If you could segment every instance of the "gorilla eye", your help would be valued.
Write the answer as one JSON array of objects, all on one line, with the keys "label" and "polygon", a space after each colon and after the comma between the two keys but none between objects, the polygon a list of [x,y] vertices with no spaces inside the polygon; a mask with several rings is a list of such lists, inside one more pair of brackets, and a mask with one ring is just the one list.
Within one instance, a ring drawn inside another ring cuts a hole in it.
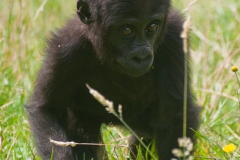
[{"label": "gorilla eye", "polygon": [[125,25],[122,29],[122,33],[127,36],[131,34],[132,34],[132,29],[130,27],[126,26]]},{"label": "gorilla eye", "polygon": [[158,24],[157,23],[154,23],[150,24],[147,28],[148,33],[149,32],[153,32],[158,28]]}]

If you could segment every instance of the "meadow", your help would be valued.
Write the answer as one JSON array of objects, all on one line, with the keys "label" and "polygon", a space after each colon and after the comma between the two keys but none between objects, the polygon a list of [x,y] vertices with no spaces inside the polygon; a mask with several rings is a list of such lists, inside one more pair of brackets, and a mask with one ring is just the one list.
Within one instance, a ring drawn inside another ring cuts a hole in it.
[{"label": "meadow", "polygon": [[[196,132],[197,140],[197,145],[194,154],[194,159],[201,160],[207,159],[220,160],[236,160],[240,159],[240,104],[239,100],[240,86],[235,74],[231,71],[231,67],[235,65],[240,67],[240,0],[199,0],[191,6],[192,0],[173,0],[173,5],[186,14],[191,16],[191,53],[192,61],[191,65],[192,71],[193,88],[197,103],[202,106],[201,121],[201,126],[198,132]],[[40,159],[37,155],[23,106],[31,94],[37,73],[41,65],[44,54],[45,40],[50,35],[50,31],[62,26],[66,20],[72,16],[75,12],[75,0],[69,2],[57,0],[1,0],[0,3],[0,159],[7,160],[25,160]],[[223,147],[232,143],[236,148],[229,151],[223,150]],[[240,77],[240,71],[235,73]],[[115,133],[121,134],[118,129]],[[107,132],[104,136],[108,136]]]}]

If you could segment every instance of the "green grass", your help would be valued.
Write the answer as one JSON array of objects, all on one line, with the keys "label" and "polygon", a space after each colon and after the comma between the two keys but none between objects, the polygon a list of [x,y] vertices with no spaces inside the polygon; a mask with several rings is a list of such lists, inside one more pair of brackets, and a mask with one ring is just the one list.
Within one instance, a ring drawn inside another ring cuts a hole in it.
[{"label": "green grass", "polygon": [[[198,104],[202,105],[201,126],[198,134],[198,141],[195,155],[199,159],[214,158],[223,159],[240,159],[240,141],[239,108],[237,99],[236,88],[238,84],[235,75],[231,70],[231,66],[236,65],[240,66],[240,0],[216,0],[212,1],[206,0],[200,0],[184,13],[192,17],[191,21],[193,28],[191,36],[192,38],[192,60],[193,86]],[[75,12],[75,0],[65,2],[58,0],[47,0],[41,12],[37,12],[45,0],[1,0],[0,3],[0,159],[13,160],[38,159],[29,129],[28,122],[24,114],[23,105],[30,95],[34,85],[34,81],[44,55],[43,49],[45,45],[45,39],[49,34],[51,30],[64,24],[65,20]],[[237,148],[232,154],[228,154],[222,151],[222,147],[230,143],[236,144]],[[192,1],[189,0],[173,0],[173,4],[182,10]],[[105,136],[119,135],[117,131],[112,131],[105,134]],[[125,140],[123,136],[121,141]]]}]

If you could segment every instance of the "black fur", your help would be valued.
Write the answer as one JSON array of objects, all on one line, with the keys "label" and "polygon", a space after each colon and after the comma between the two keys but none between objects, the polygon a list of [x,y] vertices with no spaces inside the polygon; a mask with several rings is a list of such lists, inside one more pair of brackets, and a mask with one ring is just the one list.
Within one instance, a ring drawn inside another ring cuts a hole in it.
[{"label": "black fur", "polygon": [[[68,147],[60,147],[49,142],[49,138],[59,141],[73,141],[81,143],[97,143],[101,141],[100,134],[100,127],[103,122],[107,124],[111,122],[115,125],[121,124],[113,115],[108,113],[90,94],[86,87],[87,83],[117,105],[122,103],[123,109],[123,118],[137,134],[148,142],[155,138],[159,160],[170,160],[173,156],[171,152],[173,148],[177,148],[177,138],[182,137],[184,62],[183,44],[180,35],[182,29],[183,19],[181,15],[170,7],[170,0],[136,0],[132,1],[126,0],[79,0],[77,5],[78,15],[74,16],[63,28],[54,33],[49,41],[44,62],[38,76],[34,92],[26,107],[31,127],[40,156],[45,160],[50,159],[53,150],[54,159],[58,160],[85,159],[102,159],[101,147],[86,146]],[[199,110],[194,103],[189,78],[187,136],[193,139],[194,132],[189,128],[197,129]],[[132,29],[133,33],[129,36],[118,35],[121,30],[114,28],[125,16],[128,22],[129,15],[137,16],[138,20]],[[147,33],[143,36],[138,33],[145,33],[145,28],[142,32],[140,27],[134,30],[136,26],[147,26],[151,22],[148,16],[158,13],[164,15],[159,21],[157,31]],[[138,143],[133,137],[132,144]]]}]

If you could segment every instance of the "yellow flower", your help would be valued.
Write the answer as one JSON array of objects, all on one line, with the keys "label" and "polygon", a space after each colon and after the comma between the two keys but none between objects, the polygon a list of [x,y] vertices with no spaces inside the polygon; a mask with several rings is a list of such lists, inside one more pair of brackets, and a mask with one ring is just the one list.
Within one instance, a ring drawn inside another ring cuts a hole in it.
[{"label": "yellow flower", "polygon": [[237,147],[233,144],[231,143],[227,145],[223,147],[222,146],[222,150],[227,153],[231,153],[236,150]]},{"label": "yellow flower", "polygon": [[237,72],[238,70],[238,66],[234,66],[230,69],[234,72]]}]

